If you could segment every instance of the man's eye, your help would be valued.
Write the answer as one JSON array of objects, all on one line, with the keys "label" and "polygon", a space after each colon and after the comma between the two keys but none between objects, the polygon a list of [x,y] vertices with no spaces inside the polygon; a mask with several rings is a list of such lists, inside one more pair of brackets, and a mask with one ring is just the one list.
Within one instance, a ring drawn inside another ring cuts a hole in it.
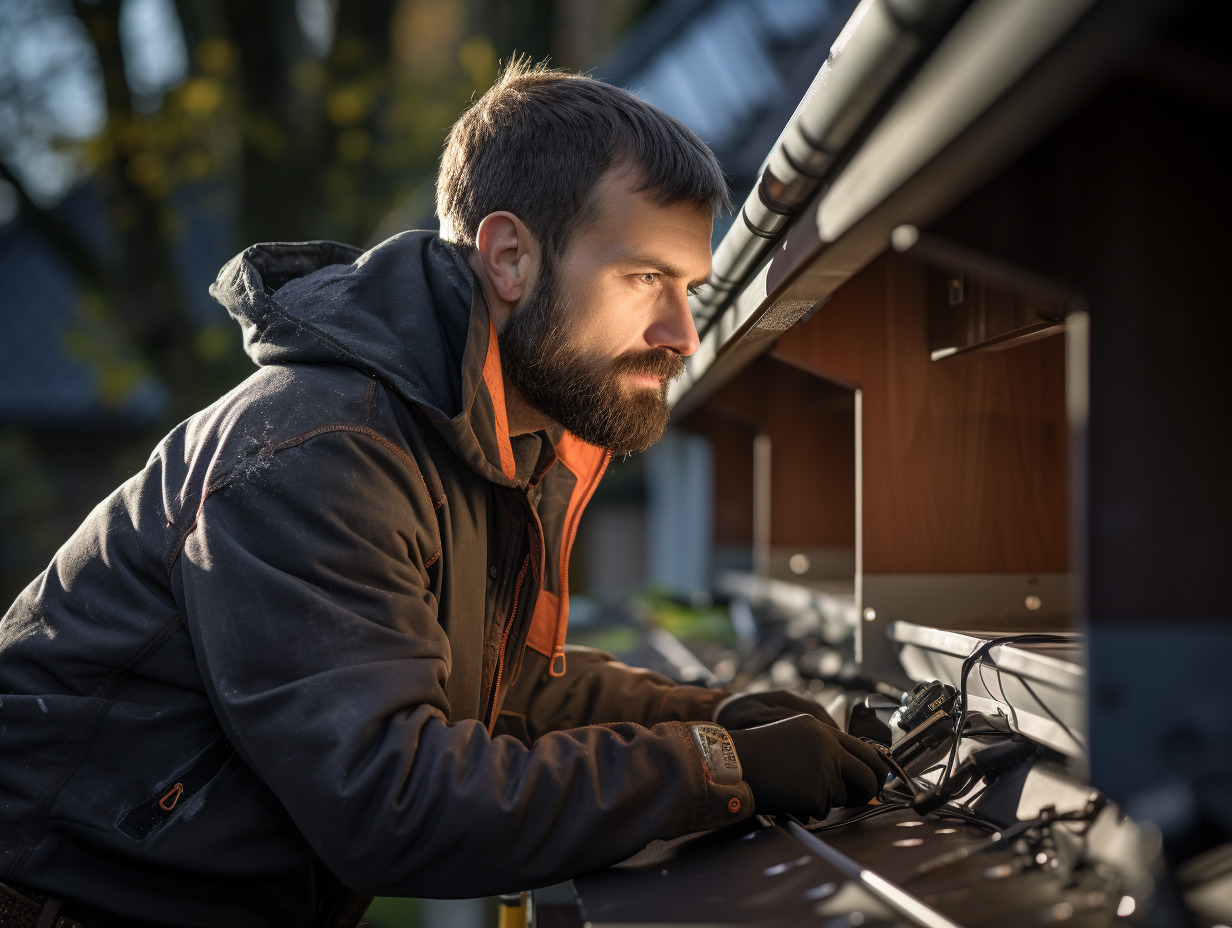
[{"label": "man's eye", "polygon": [[652,284],[656,283],[659,277],[658,273],[646,272],[638,276],[640,281],[647,284]]}]

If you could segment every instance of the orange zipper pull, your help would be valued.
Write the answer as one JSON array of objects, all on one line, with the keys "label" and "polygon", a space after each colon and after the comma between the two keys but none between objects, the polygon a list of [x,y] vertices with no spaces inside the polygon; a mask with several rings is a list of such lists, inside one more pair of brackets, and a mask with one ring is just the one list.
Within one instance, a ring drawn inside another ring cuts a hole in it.
[{"label": "orange zipper pull", "polygon": [[[565,675],[566,671],[566,660],[563,645],[557,645],[554,649],[549,671],[550,675],[554,677],[561,677]],[[559,670],[557,666],[559,662]]]},{"label": "orange zipper pull", "polygon": [[159,802],[159,806],[165,811],[171,812],[178,801],[180,796],[184,791],[183,783],[177,782],[173,787]]}]

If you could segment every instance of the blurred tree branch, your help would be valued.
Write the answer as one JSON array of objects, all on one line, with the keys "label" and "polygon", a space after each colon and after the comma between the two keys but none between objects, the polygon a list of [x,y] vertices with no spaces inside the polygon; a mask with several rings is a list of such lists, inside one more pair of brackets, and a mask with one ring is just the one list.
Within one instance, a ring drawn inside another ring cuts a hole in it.
[{"label": "blurred tree branch", "polygon": [[110,297],[104,304],[108,323],[121,332],[170,389],[173,397],[191,402],[198,399],[193,388],[200,379],[185,334],[193,328],[171,258],[165,184],[159,182],[147,142],[152,119],[135,111],[120,34],[121,0],[72,1],[72,7],[84,25],[97,54],[101,70],[107,113],[108,156],[98,164],[99,177],[108,202],[112,225],[120,240],[119,259],[112,276]]},{"label": "blurred tree branch", "polygon": [[55,218],[51,212],[38,206],[31,197],[23,181],[4,160],[0,158],[0,178],[12,186],[18,198],[20,214],[27,218],[32,224],[56,249],[70,264],[74,270],[86,283],[97,286],[103,282],[104,276],[102,268],[93,254]]},{"label": "blurred tree branch", "polygon": [[[103,324],[164,382],[174,400],[168,418],[177,418],[209,401],[243,370],[243,358],[221,365],[203,354],[175,260],[183,228],[190,221],[183,192],[215,185],[226,205],[234,250],[253,241],[336,238],[363,244],[397,203],[410,203],[422,219],[445,130],[470,98],[494,78],[498,60],[517,50],[539,58],[551,51],[554,0],[523,0],[509,5],[487,0],[374,0],[336,3],[327,46],[305,35],[296,0],[171,0],[182,37],[188,56],[187,75],[160,99],[134,98],[121,21],[125,0],[35,0],[8,20],[23,26],[70,15],[80,22],[97,66],[83,70],[98,86],[105,109],[105,122],[94,137],[82,143],[51,139],[46,143],[82,157],[107,207],[113,245],[100,255],[23,184],[22,164],[7,161],[0,145],[0,176],[14,187],[24,215],[75,271],[89,294],[93,325]],[[49,123],[54,106],[44,79],[28,71],[20,76],[1,63],[0,133],[27,121]],[[94,363],[110,363],[100,348]]]},{"label": "blurred tree branch", "polygon": [[[171,424],[211,401],[251,370],[235,329],[219,308],[216,322],[196,319],[180,273],[187,252],[204,251],[219,264],[251,241],[333,238],[365,245],[377,229],[390,235],[431,216],[433,182],[445,132],[469,100],[488,87],[500,62],[516,51],[541,60],[561,38],[561,9],[581,33],[646,0],[326,0],[319,9],[335,9],[330,27],[305,35],[297,0],[168,0],[178,27],[187,55],[187,71],[155,94],[133,91],[135,66],[122,39],[123,0],[0,0],[0,179],[15,190],[22,227],[37,233],[78,279],[78,322],[67,349],[97,368],[101,395],[120,404],[143,372],[154,372],[172,399],[148,435],[107,431],[109,422],[91,423],[90,452],[83,455],[80,435],[51,427],[0,432],[0,484],[12,491],[0,497],[0,599],[25,584],[100,495],[143,463],[149,444]],[[225,232],[226,242],[200,237],[193,227],[209,210],[209,221]],[[62,211],[54,201],[70,179],[86,190]],[[100,197],[107,208],[102,230],[93,229],[92,201]],[[77,98],[76,126],[66,125],[65,87]],[[587,65],[566,55],[564,64]]]}]

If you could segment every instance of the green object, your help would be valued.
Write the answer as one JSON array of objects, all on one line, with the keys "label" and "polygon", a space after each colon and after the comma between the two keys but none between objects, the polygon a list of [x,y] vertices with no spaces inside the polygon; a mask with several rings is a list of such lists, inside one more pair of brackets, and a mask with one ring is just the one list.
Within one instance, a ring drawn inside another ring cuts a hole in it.
[{"label": "green object", "polygon": [[420,900],[409,898],[379,897],[374,899],[365,916],[372,928],[417,928],[424,924]]}]

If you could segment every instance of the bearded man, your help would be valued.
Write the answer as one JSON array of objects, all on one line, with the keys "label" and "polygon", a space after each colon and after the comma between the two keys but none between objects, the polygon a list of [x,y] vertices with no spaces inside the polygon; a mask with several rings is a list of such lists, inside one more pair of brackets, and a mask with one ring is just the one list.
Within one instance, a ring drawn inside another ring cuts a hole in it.
[{"label": "bearded man", "polygon": [[832,804],[868,802],[888,772],[875,751],[826,723],[824,711],[788,694],[734,697],[633,670],[596,651],[566,651],[569,557],[580,516],[611,455],[644,450],[666,427],[666,386],[698,343],[686,296],[709,274],[712,215],[728,203],[722,172],[710,151],[682,125],[627,93],[582,76],[512,65],[452,128],[437,185],[441,233],[405,232],[367,252],[332,242],[254,245],[225,266],[211,292],[239,322],[257,373],[166,436],[142,471],[100,504],[0,624],[0,900],[45,924],[199,926],[355,925],[370,893],[440,897],[473,896],[544,885],[621,860],[649,842],[736,822],[759,809],[823,816]]}]

